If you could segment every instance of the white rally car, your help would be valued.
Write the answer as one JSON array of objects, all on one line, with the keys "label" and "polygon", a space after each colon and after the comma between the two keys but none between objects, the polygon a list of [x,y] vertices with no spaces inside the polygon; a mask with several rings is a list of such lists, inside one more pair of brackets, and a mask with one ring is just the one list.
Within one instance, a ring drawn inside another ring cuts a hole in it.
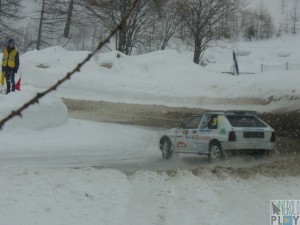
[{"label": "white rally car", "polygon": [[190,118],[184,123],[180,127],[167,130],[163,133],[160,139],[159,144],[163,159],[168,159],[172,157],[173,152],[178,153],[191,153],[203,155],[207,155],[211,161],[222,159],[227,151],[236,150],[251,150],[271,152],[275,148],[275,132],[273,128],[256,116],[256,112],[250,111],[225,111],[223,112],[208,112],[195,115]]}]

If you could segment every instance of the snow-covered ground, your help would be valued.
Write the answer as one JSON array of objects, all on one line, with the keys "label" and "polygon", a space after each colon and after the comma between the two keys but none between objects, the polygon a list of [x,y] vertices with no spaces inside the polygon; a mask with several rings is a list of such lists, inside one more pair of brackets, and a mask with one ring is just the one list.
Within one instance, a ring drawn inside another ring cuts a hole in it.
[{"label": "snow-covered ground", "polygon": [[141,171],[128,175],[116,170],[85,168],[87,169],[52,169],[42,170],[10,169],[0,169],[1,184],[0,189],[0,206],[1,224],[31,225],[35,224],[90,225],[107,224],[120,225],[127,224],[138,225],[142,224],[147,225],[159,224],[170,225],[180,225],[184,224],[195,225],[239,224],[243,225],[256,224],[269,224],[270,218],[270,199],[296,199],[299,195],[299,178],[284,177],[274,178],[256,176],[249,179],[227,177],[219,178],[208,171],[198,176],[188,171],[180,171],[176,174],[159,173],[150,171]]},{"label": "snow-covered ground", "polygon": [[[191,52],[162,51],[138,56],[129,57],[124,55],[117,59],[117,52],[97,55],[78,73],[68,82],[62,85],[59,89],[25,111],[22,118],[16,118],[8,122],[0,133],[1,146],[0,151],[0,224],[29,224],[70,224],[74,225],[91,224],[129,224],[133,225],[150,224],[265,224],[269,223],[269,199],[294,199],[298,197],[300,177],[268,177],[257,174],[249,178],[235,177],[225,173],[223,177],[217,176],[208,169],[198,175],[186,170],[180,170],[176,173],[149,171],[143,170],[130,174],[114,169],[101,169],[101,163],[109,161],[135,163],[144,162],[163,163],[157,145],[158,131],[146,128],[69,119],[67,115],[67,110],[60,97],[146,104],[159,104],[171,106],[204,107],[215,109],[256,109],[262,112],[276,110],[290,110],[299,109],[300,81],[299,70],[272,70],[260,72],[261,64],[273,65],[289,63],[300,64],[300,45],[296,45],[299,36],[277,38],[271,41],[251,42],[228,44],[221,48],[211,50],[208,55],[210,62],[205,68],[191,63]],[[5,117],[11,110],[15,110],[38,92],[50,86],[72,69],[89,52],[76,52],[66,51],[60,47],[53,47],[45,50],[28,52],[21,56],[21,66],[18,76],[22,73],[21,91],[5,95],[0,94],[0,118]],[[233,49],[237,50],[239,63],[241,72],[255,73],[236,76],[225,73],[231,70]],[[110,69],[102,66],[104,62],[113,66]]]}]

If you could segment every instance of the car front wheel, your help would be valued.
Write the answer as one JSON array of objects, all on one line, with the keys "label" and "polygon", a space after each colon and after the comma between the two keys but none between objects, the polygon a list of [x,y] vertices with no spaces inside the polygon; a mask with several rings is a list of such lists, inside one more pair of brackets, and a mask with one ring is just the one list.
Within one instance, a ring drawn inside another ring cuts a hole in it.
[{"label": "car front wheel", "polygon": [[167,138],[163,138],[161,141],[161,145],[160,143],[161,147],[162,155],[163,159],[169,159],[171,158],[173,153],[171,141]]}]

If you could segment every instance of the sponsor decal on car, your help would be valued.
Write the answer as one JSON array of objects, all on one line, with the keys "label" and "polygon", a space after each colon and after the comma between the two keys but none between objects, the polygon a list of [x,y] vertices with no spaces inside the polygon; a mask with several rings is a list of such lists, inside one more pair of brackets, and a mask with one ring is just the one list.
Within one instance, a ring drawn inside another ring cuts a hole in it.
[{"label": "sponsor decal on car", "polygon": [[198,140],[209,141],[211,138],[207,136],[196,136],[196,138],[194,139]]},{"label": "sponsor decal on car", "polygon": [[211,129],[200,129],[199,132],[208,133],[212,131]]},{"label": "sponsor decal on car", "polygon": [[219,134],[222,135],[226,135],[226,129],[225,128],[221,128],[219,131]]},{"label": "sponsor decal on car", "polygon": [[187,144],[185,142],[181,141],[180,140],[177,144],[177,147],[180,148],[186,148],[187,146]]},{"label": "sponsor decal on car", "polygon": [[187,135],[189,131],[187,130],[183,130],[183,135]]},{"label": "sponsor decal on car", "polygon": [[223,116],[221,114],[219,117],[219,124],[221,124],[223,120]]}]

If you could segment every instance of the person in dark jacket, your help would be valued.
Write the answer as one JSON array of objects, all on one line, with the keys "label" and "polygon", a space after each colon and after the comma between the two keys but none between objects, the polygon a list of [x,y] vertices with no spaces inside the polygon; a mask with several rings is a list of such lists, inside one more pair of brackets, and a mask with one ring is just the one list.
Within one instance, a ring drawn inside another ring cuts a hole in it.
[{"label": "person in dark jacket", "polygon": [[15,73],[17,73],[19,66],[19,54],[17,48],[15,47],[15,43],[13,39],[9,39],[8,44],[8,45],[3,51],[2,67],[2,71],[4,71],[6,80],[7,88],[6,94],[7,94],[11,91],[15,92]]}]

